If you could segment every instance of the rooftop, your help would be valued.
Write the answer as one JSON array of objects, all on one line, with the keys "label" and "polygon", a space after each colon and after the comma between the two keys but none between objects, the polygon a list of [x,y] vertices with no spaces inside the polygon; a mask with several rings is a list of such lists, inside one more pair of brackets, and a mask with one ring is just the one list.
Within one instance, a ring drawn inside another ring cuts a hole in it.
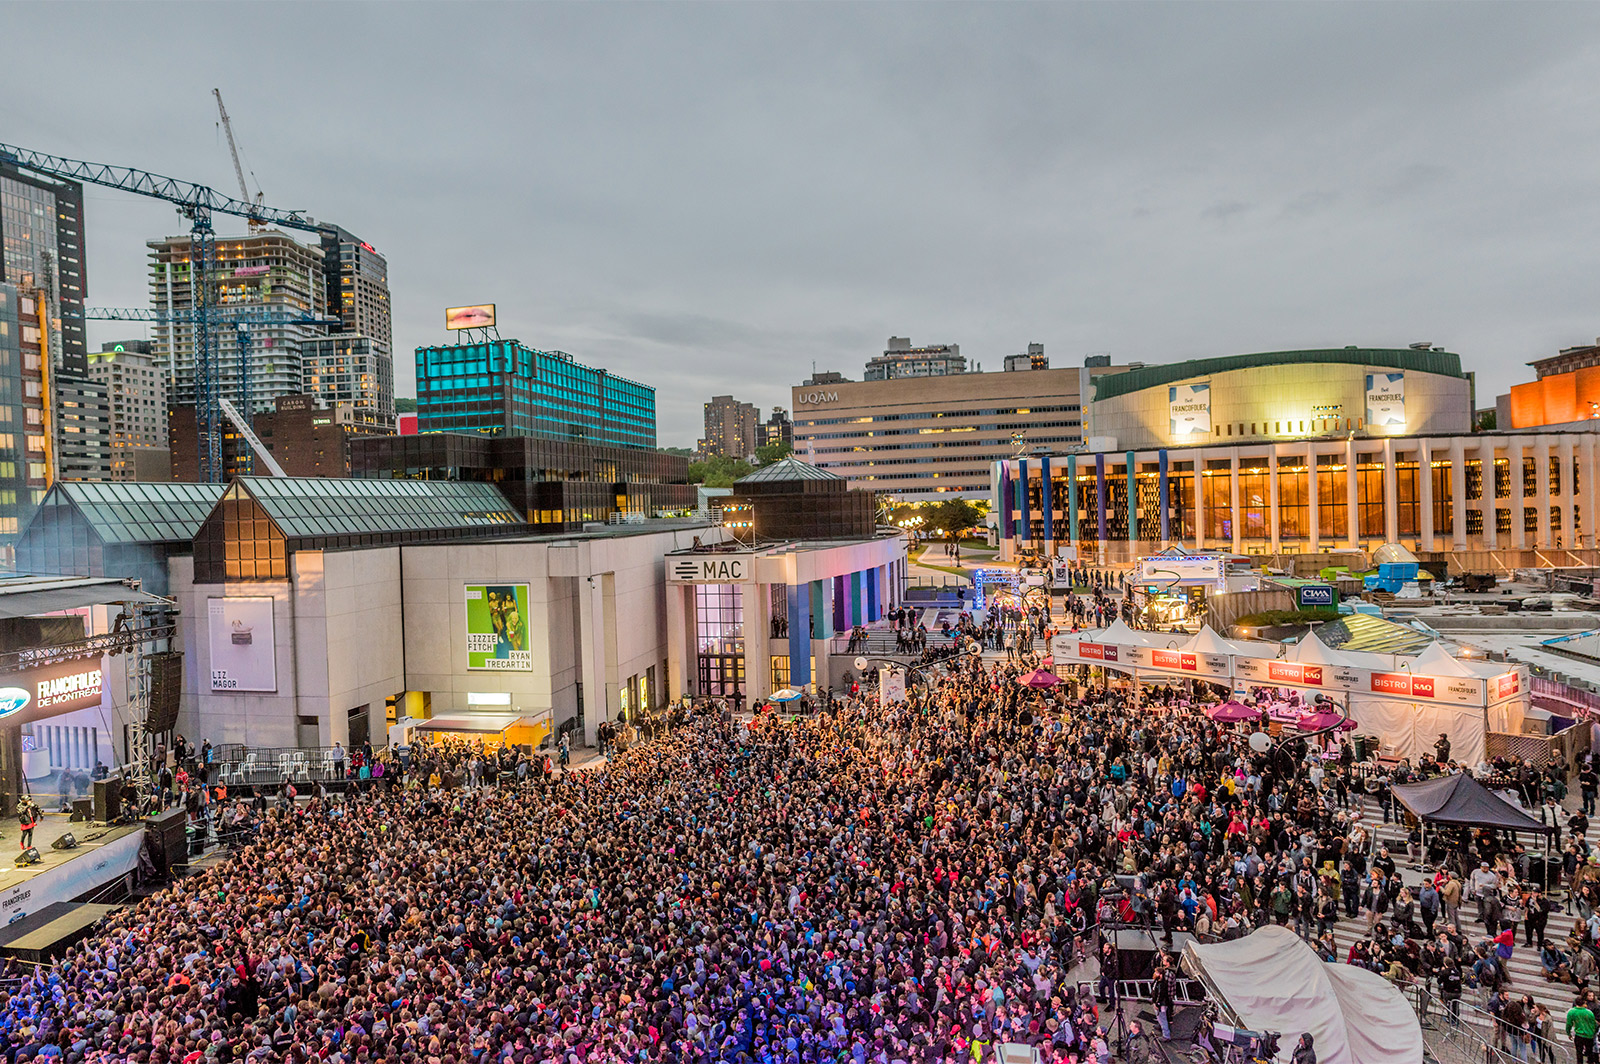
[{"label": "rooftop", "polygon": [[1459,378],[1463,377],[1459,355],[1444,351],[1409,349],[1372,349],[1353,347],[1269,352],[1218,357],[1144,367],[1119,373],[1102,374],[1094,377],[1094,400],[1099,401],[1192,378],[1242,369],[1261,368],[1285,364],[1333,364],[1360,365],[1428,373]]},{"label": "rooftop", "polygon": [[124,544],[186,543],[192,540],[224,491],[226,485],[170,482],[97,482],[57,481],[30,521],[30,526],[50,506],[70,505],[76,509],[105,545]]},{"label": "rooftop", "polygon": [[758,469],[736,480],[735,485],[755,483],[771,483],[795,481],[837,481],[843,479],[834,473],[800,461],[792,456]]},{"label": "rooftop", "polygon": [[256,501],[287,538],[366,535],[387,535],[436,531],[469,534],[476,529],[500,529],[507,525],[525,525],[522,518],[493,484],[476,482],[322,478],[250,477],[239,478],[228,494],[241,490]]}]

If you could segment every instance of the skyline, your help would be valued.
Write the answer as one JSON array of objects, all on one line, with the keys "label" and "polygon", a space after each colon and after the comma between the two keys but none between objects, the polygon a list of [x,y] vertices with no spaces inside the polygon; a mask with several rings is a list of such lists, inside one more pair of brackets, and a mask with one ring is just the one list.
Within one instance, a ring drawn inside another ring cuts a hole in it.
[{"label": "skyline", "polygon": [[[495,301],[504,334],[656,387],[661,446],[693,446],[709,396],[729,393],[769,411],[816,367],[854,377],[891,335],[952,344],[987,369],[1037,341],[1060,368],[1105,351],[1119,364],[1312,347],[1442,345],[1478,374],[1478,406],[1533,375],[1523,364],[1600,336],[1588,279],[1598,267],[1590,178],[1599,164],[1587,68],[1600,49],[1600,14],[1583,7],[983,7],[257,6],[11,6],[36,40],[75,40],[80,71],[62,79],[55,49],[15,55],[5,142],[235,188],[210,89],[222,88],[248,168],[272,206],[297,207],[360,235],[388,258],[393,296],[397,394],[414,395],[412,350],[443,341],[445,306]],[[98,306],[148,306],[144,242],[185,230],[165,204],[86,187],[89,303]],[[261,13],[291,46],[242,65],[235,41],[260,41]],[[97,321],[89,346],[142,331]],[[465,61],[437,49],[453,33],[471,35]],[[185,63],[131,63],[140,53],[186,55]]]}]

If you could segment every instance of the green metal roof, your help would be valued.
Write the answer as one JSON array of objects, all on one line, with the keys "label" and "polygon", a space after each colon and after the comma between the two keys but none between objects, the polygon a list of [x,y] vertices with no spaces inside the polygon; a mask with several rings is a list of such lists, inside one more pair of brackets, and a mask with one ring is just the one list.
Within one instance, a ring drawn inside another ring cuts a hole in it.
[{"label": "green metal roof", "polygon": [[842,479],[837,474],[803,462],[791,456],[759,469],[736,480],[735,484],[786,482],[809,480],[822,481],[834,481]]},{"label": "green metal roof", "polygon": [[1433,637],[1409,626],[1366,614],[1348,614],[1316,628],[1316,634],[1326,645],[1340,650],[1389,654],[1416,654],[1433,642]]},{"label": "green metal roof", "polygon": [[55,484],[41,507],[71,503],[105,545],[124,544],[187,543],[193,540],[203,522],[223,493],[224,485],[169,482],[86,482],[65,481]]},{"label": "green metal roof", "polygon": [[526,524],[494,484],[474,482],[368,479],[241,477],[235,484],[257,502],[287,538],[409,533],[439,531],[469,534],[476,530]]},{"label": "green metal roof", "polygon": [[1144,367],[1120,373],[1101,374],[1093,378],[1095,400],[1099,401],[1150,388],[1168,385],[1179,381],[1237,370],[1298,363],[1359,365],[1464,378],[1458,354],[1443,351],[1404,349],[1376,349],[1347,347],[1338,349],[1319,349],[1236,355]]}]

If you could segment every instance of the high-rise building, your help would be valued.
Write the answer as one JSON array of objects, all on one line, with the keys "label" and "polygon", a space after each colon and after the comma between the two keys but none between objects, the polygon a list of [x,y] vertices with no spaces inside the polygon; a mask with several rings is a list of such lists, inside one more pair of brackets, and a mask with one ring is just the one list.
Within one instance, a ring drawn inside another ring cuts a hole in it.
[{"label": "high-rise building", "polygon": [[51,449],[46,429],[48,424],[44,384],[42,338],[49,326],[48,308],[33,296],[20,294],[17,285],[0,282],[0,537],[14,538],[43,497],[51,481]]},{"label": "high-rise building", "polygon": [[514,338],[496,341],[416,348],[419,429],[422,433],[451,432],[520,436],[654,449],[656,445],[656,408],[654,388],[576,362],[569,353],[530,349]]},{"label": "high-rise building", "polygon": [[955,344],[913,347],[907,337],[890,337],[883,355],[872,358],[865,366],[864,381],[878,381],[914,377],[941,376],[968,373],[966,360]]},{"label": "high-rise building", "polygon": [[57,367],[51,382],[55,401],[54,416],[57,449],[56,464],[56,479],[72,481],[103,481],[111,479],[111,416],[107,384],[95,379],[86,371]]},{"label": "high-rise building", "polygon": [[793,446],[793,423],[787,410],[781,407],[773,407],[771,415],[761,426],[760,443],[765,446],[782,445]]},{"label": "high-rise building", "polygon": [[329,336],[303,341],[301,349],[306,393],[314,398],[318,406],[331,409],[341,404],[367,409],[385,426],[392,427],[395,421],[394,408],[393,359],[379,341],[370,336],[341,332]]},{"label": "high-rise building", "polygon": [[[211,279],[215,303],[243,320],[248,341],[248,406],[255,411],[271,410],[277,396],[303,394],[302,347],[307,341],[326,335],[325,327],[309,323],[328,315],[322,248],[304,245],[282,232],[269,230],[245,236],[216,239],[216,271]],[[187,312],[193,308],[189,236],[149,242],[151,306],[158,312]],[[194,332],[190,322],[158,323],[154,326],[156,354],[170,364],[170,400],[174,405],[191,406],[196,402]],[[240,330],[226,320],[215,325],[212,332],[221,395],[242,406],[246,398],[240,356]]]},{"label": "high-rise building", "polygon": [[[375,410],[384,423],[394,422],[391,308],[386,259],[368,243],[339,227],[322,233],[323,267],[328,311],[343,323],[334,332],[346,339],[344,345],[335,345],[344,366],[322,363],[322,369],[335,369],[334,378],[342,377],[350,366],[360,364],[360,374],[368,378],[367,387],[342,387],[359,381],[337,381],[328,389],[311,382],[312,367],[307,364],[308,391],[325,407],[344,401]],[[329,346],[320,346],[315,355],[320,361],[328,356]],[[327,374],[319,372],[320,379],[327,380]]]},{"label": "high-rise building", "polygon": [[1011,372],[1034,370],[1044,370],[1050,368],[1048,356],[1044,355],[1044,345],[1039,343],[1029,343],[1025,353],[1006,356],[1004,360],[1004,371]]},{"label": "high-rise building", "polygon": [[33,173],[10,164],[0,163],[0,281],[14,285],[22,297],[44,292],[49,324],[44,346],[60,364],[72,369],[84,370],[87,349],[83,315],[86,287],[82,187],[79,183]]},{"label": "high-rise building", "polygon": [[[382,423],[374,410],[344,401],[323,406],[310,394],[278,397],[271,411],[257,412],[251,419],[251,428],[275,461],[292,477],[350,477],[350,440],[357,436],[392,434],[393,422]],[[170,422],[172,480],[191,482],[198,478],[198,447],[193,407],[176,407]],[[225,479],[267,472],[249,444],[233,425],[227,424],[222,436],[222,465]]]},{"label": "high-rise building", "polygon": [[165,368],[156,362],[150,340],[127,340],[102,344],[102,350],[89,356],[88,376],[106,388],[110,426],[110,479],[118,481],[153,481],[170,479],[170,455],[168,444],[167,381]]},{"label": "high-rise building", "polygon": [[702,457],[729,457],[743,459],[752,456],[759,441],[760,413],[753,404],[738,401],[730,395],[721,395],[704,404],[704,438],[699,441],[699,452]]}]

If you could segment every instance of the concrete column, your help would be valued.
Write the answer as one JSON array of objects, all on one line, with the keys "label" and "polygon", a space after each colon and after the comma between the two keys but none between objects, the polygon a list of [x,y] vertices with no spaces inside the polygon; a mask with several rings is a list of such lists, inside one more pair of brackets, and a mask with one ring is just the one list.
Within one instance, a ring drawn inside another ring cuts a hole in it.
[{"label": "concrete column", "polygon": [[1008,541],[1012,541],[1014,534],[1014,527],[1011,515],[1014,498],[1011,479],[1009,462],[1002,460],[999,464],[1000,471],[998,495],[999,511],[999,524],[998,529],[1003,551]]},{"label": "concrete column", "polygon": [[790,679],[789,686],[798,689],[811,682],[810,663],[810,596],[807,584],[792,585],[787,586],[788,635],[787,639],[790,662]]},{"label": "concrete column", "polygon": [[1451,439],[1449,455],[1450,465],[1450,481],[1452,525],[1451,530],[1451,550],[1464,551],[1467,545],[1466,520],[1467,505],[1465,468],[1466,460],[1462,439],[1458,436]]},{"label": "concrete column", "polygon": [[1508,442],[1508,460],[1510,475],[1510,496],[1509,503],[1510,511],[1511,545],[1513,549],[1522,550],[1527,547],[1524,518],[1525,503],[1524,498],[1524,469],[1523,464],[1526,440],[1521,437],[1513,437]]},{"label": "concrete column", "polygon": [[1170,512],[1169,463],[1167,450],[1163,449],[1158,452],[1158,478],[1159,534],[1161,548],[1164,549],[1170,545]]},{"label": "concrete column", "polygon": [[[816,664],[815,681],[822,690],[829,686],[828,657],[834,632],[831,622],[832,612],[829,596],[831,581],[815,580],[810,582],[811,604],[811,613],[814,625],[813,638],[810,645],[810,653]],[[897,577],[891,576],[891,583],[897,583]]]},{"label": "concrete column", "polygon": [[1269,492],[1268,506],[1269,514],[1269,535],[1270,549],[1273,554],[1279,553],[1281,529],[1279,515],[1278,457],[1275,446],[1268,454]]},{"label": "concrete column", "polygon": [[1205,461],[1205,452],[1203,450],[1194,452],[1193,486],[1195,502],[1195,529],[1194,542],[1197,551],[1204,548],[1206,536],[1205,489],[1204,473]]},{"label": "concrete column", "polygon": [[1481,437],[1477,443],[1482,484],[1480,503],[1483,513],[1483,544],[1486,549],[1493,550],[1498,549],[1498,536],[1496,516],[1497,500],[1495,438],[1491,436]]},{"label": "concrete column", "polygon": [[1393,438],[1384,438],[1383,443],[1383,456],[1384,460],[1383,483],[1385,520],[1384,525],[1386,542],[1397,542],[1399,538],[1398,529],[1398,507],[1397,474],[1395,467],[1395,450]]},{"label": "concrete column", "polygon": [[584,696],[584,741],[586,745],[596,745],[598,724],[603,720],[613,719],[615,709],[608,686],[608,666],[606,650],[604,583],[602,575],[575,578],[579,607],[578,645]]},{"label": "concrete column", "polygon": [[1537,538],[1535,547],[1547,550],[1553,548],[1553,534],[1550,524],[1549,515],[1551,490],[1549,472],[1550,448],[1548,438],[1541,436],[1534,440],[1536,532]]},{"label": "concrete column", "polygon": [[1433,507],[1434,503],[1432,461],[1432,441],[1427,439],[1418,440],[1418,468],[1419,528],[1421,549],[1432,552],[1435,548],[1435,533]]},{"label": "concrete column", "polygon": [[1055,528],[1053,514],[1054,502],[1051,478],[1050,457],[1043,454],[1040,458],[1041,482],[1041,501],[1043,528],[1044,550],[1047,556],[1053,553],[1055,534]]},{"label": "concrete column", "polygon": [[1597,470],[1595,460],[1595,447],[1593,434],[1584,433],[1580,442],[1580,471],[1579,478],[1580,498],[1578,519],[1583,529],[1583,539],[1591,547],[1600,547],[1600,516],[1595,510]]},{"label": "concrete column", "polygon": [[880,588],[876,577],[875,570],[870,569],[862,571],[861,576],[865,592],[865,606],[868,623],[875,622],[882,618],[882,608],[879,593]]},{"label": "concrete column", "polygon": [[1106,547],[1107,533],[1107,496],[1105,470],[1106,462],[1104,453],[1097,453],[1095,457],[1096,477],[1098,549],[1103,553]]},{"label": "concrete column", "polygon": [[846,587],[847,576],[835,576],[832,580],[831,594],[833,607],[831,613],[833,628],[835,632],[842,631],[850,627],[851,623],[849,619],[849,604],[850,600]]},{"label": "concrete column", "polygon": [[1557,440],[1557,450],[1561,473],[1561,489],[1558,503],[1561,509],[1562,524],[1561,539],[1566,546],[1576,549],[1579,543],[1578,527],[1575,515],[1574,461],[1575,449],[1571,434],[1563,434]]},{"label": "concrete column", "polygon": [[668,584],[667,590],[668,669],[667,684],[668,698],[679,699],[693,692],[693,679],[697,674],[695,635],[695,615],[694,584]]},{"label": "concrete column", "polygon": [[1308,518],[1309,523],[1307,547],[1310,553],[1316,553],[1319,549],[1319,485],[1317,461],[1318,457],[1314,445],[1306,443]]},{"label": "concrete column", "polygon": [[1068,455],[1067,460],[1067,478],[1068,482],[1067,501],[1068,536],[1069,544],[1076,545],[1079,537],[1078,522],[1077,455]]},{"label": "concrete column", "polygon": [[1359,495],[1357,472],[1357,454],[1354,438],[1346,440],[1346,463],[1347,523],[1349,543],[1352,549],[1358,549],[1360,544]]},{"label": "concrete column", "polygon": [[1130,545],[1130,554],[1137,557],[1138,525],[1137,474],[1137,464],[1135,452],[1127,451],[1125,459],[1125,489],[1127,497],[1127,541]]},{"label": "concrete column", "polygon": [[866,600],[864,580],[862,572],[853,572],[846,577],[849,587],[849,602],[850,624],[855,625],[861,625],[866,623]]},{"label": "concrete column", "polygon": [[744,691],[747,707],[756,700],[766,698],[772,693],[771,648],[771,591],[768,585],[757,583],[740,585],[744,633]]},{"label": "concrete column", "polygon": [[1017,536],[1018,543],[1032,543],[1033,537],[1029,499],[1029,464],[1026,458],[1019,460],[1017,464],[1017,501],[1019,514]]},{"label": "concrete column", "polygon": [[1230,455],[1231,541],[1231,550],[1235,553],[1241,553],[1243,536],[1241,496],[1239,480],[1240,462],[1236,448]]}]

